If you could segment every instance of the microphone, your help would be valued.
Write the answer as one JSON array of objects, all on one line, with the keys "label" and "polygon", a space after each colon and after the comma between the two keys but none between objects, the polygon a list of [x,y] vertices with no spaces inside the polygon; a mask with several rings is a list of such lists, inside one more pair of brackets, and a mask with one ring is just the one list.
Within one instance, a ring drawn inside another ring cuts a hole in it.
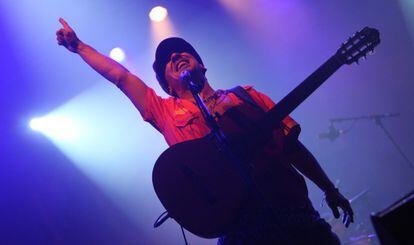
[{"label": "microphone", "polygon": [[345,132],[343,130],[339,130],[334,127],[333,124],[331,124],[328,129],[328,132],[324,133],[320,133],[319,135],[319,139],[330,139],[328,140],[333,141],[337,138],[342,134]]},{"label": "microphone", "polygon": [[201,91],[203,87],[203,84],[198,83],[192,79],[191,73],[187,70],[185,70],[181,72],[180,77],[181,81],[185,82],[190,90],[196,93],[202,92]]},{"label": "microphone", "polygon": [[181,80],[187,83],[190,83],[191,81],[191,75],[189,71],[187,70],[185,70],[181,72],[180,77]]}]

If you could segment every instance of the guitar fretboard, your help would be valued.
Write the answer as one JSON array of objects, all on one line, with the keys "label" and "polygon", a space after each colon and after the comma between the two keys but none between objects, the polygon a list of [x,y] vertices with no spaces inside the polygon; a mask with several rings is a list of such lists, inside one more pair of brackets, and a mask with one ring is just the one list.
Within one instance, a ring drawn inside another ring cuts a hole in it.
[{"label": "guitar fretboard", "polygon": [[266,114],[261,125],[263,126],[262,132],[270,132],[279,125],[282,120],[291,113],[306,99],[329,78],[333,74],[344,64],[336,57],[338,56],[334,55],[330,58],[300,84],[288,94],[280,101],[269,111]]}]

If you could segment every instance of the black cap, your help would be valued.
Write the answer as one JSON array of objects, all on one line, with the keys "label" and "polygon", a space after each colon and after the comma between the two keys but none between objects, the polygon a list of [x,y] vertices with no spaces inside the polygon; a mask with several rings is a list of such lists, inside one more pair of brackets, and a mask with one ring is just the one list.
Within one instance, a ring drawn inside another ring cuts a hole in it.
[{"label": "black cap", "polygon": [[165,68],[170,59],[172,53],[180,53],[185,52],[190,54],[194,56],[194,57],[200,64],[204,65],[201,58],[197,52],[192,45],[183,39],[178,37],[170,37],[161,41],[156,50],[155,55],[155,60],[153,64],[153,68],[156,74],[156,77],[160,85],[166,93],[171,95],[176,96],[175,94],[170,94],[169,90],[169,86],[167,81],[165,77]]}]

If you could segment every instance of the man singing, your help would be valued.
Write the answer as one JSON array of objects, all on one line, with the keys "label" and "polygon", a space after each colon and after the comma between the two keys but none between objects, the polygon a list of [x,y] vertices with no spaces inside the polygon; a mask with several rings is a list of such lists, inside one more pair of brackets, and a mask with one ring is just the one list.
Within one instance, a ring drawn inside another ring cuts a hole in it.
[{"label": "man singing", "polygon": [[[286,117],[278,128],[274,130],[271,140],[264,146],[255,162],[262,170],[257,179],[261,191],[268,194],[266,198],[273,210],[273,215],[269,216],[267,212],[254,202],[244,204],[239,218],[231,231],[219,239],[219,244],[339,244],[339,240],[330,227],[313,208],[309,199],[305,181],[300,172],[314,182],[325,194],[326,201],[337,219],[340,215],[338,208],[343,209],[343,221],[346,227],[353,221],[353,212],[349,202],[331,182],[314,157],[298,139],[300,127],[292,118]],[[162,134],[169,146],[185,141],[201,138],[210,133],[210,129],[204,119],[187,84],[179,77],[183,71],[188,71],[194,81],[198,82],[201,87],[200,96],[213,115],[221,115],[235,106],[245,105],[253,110],[255,106],[264,113],[276,105],[269,97],[248,86],[243,87],[242,92],[229,90],[216,90],[211,87],[205,75],[207,70],[200,56],[191,44],[180,38],[167,38],[160,43],[156,50],[153,68],[160,85],[170,97],[165,99],[160,97],[138,77],[129,72],[126,68],[79,40],[74,31],[63,19],[58,19],[63,27],[56,32],[58,44],[77,54],[96,71],[123,91],[137,108],[144,120],[150,123]],[[242,120],[252,120],[248,109],[241,116]],[[241,124],[241,120],[234,119],[236,124]],[[249,98],[254,104],[248,102]]]}]

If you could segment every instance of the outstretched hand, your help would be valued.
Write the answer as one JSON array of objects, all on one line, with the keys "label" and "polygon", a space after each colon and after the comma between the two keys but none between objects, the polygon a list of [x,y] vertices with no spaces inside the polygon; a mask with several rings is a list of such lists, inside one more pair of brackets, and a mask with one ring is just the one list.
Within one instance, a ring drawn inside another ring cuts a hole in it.
[{"label": "outstretched hand", "polygon": [[57,31],[56,33],[58,44],[63,46],[67,48],[69,51],[77,53],[76,52],[78,51],[78,47],[81,41],[78,38],[73,30],[63,18],[59,18],[59,22],[62,24],[62,28]]},{"label": "outstretched hand", "polygon": [[347,228],[351,222],[352,224],[354,221],[353,215],[353,211],[349,201],[336,189],[329,191],[325,192],[325,199],[328,205],[331,209],[333,213],[334,217],[338,219],[340,215],[338,208],[342,209],[343,213],[342,221]]}]

